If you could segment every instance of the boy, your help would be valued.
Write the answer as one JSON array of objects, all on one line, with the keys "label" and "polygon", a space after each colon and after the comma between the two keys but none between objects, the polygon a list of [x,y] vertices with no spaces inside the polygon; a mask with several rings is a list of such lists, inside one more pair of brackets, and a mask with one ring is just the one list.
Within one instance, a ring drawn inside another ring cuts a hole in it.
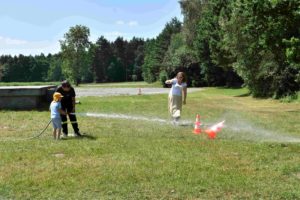
[{"label": "boy", "polygon": [[53,128],[53,133],[54,139],[60,139],[61,130],[62,126],[61,121],[61,116],[59,115],[66,115],[66,112],[61,109],[61,102],[60,102],[63,96],[62,97],[61,93],[55,92],[53,95],[53,100],[50,105],[51,117]]}]

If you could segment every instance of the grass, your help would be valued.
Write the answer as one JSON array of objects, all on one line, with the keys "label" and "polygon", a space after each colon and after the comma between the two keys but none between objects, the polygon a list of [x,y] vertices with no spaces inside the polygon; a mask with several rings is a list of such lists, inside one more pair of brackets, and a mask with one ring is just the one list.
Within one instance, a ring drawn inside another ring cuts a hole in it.
[{"label": "grass", "polygon": [[[230,89],[210,88],[203,91],[188,94],[187,104],[183,109],[183,120],[194,121],[197,113],[201,115],[201,122],[209,124],[226,119],[226,126],[218,135],[217,140],[209,140],[203,135],[192,134],[193,127],[175,126],[153,122],[83,117],[78,116],[79,126],[82,132],[89,136],[82,139],[52,140],[50,128],[40,139],[26,140],[17,140],[28,137],[42,129],[49,119],[49,113],[45,111],[0,111],[0,161],[0,199],[300,199],[300,156],[300,143],[286,143],[283,137],[277,137],[272,141],[274,135],[287,136],[296,138],[300,137],[299,129],[300,111],[300,102],[287,103],[266,99],[254,99],[248,96],[246,89]],[[77,112],[114,113],[168,119],[166,95],[140,95],[142,96],[88,97],[80,98],[81,104],[77,106]],[[267,138],[261,137],[266,133]]]}]

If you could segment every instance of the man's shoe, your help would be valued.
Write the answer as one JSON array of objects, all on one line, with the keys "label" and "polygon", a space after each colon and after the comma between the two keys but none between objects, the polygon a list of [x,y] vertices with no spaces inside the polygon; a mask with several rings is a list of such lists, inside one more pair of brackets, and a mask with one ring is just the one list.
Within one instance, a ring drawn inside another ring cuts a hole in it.
[{"label": "man's shoe", "polygon": [[73,134],[76,136],[74,137],[82,137],[82,135],[78,132]]},{"label": "man's shoe", "polygon": [[62,139],[64,139],[68,137],[68,135],[64,133],[62,133],[60,137]]}]

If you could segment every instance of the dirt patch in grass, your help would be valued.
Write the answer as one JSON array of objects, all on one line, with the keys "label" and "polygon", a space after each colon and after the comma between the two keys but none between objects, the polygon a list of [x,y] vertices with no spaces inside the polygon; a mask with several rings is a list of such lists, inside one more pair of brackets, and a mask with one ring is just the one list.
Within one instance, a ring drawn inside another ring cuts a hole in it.
[{"label": "dirt patch in grass", "polygon": [[300,180],[300,172],[298,172],[294,174],[295,177]]},{"label": "dirt patch in grass", "polygon": [[52,155],[58,158],[62,158],[66,155],[63,153],[53,153]]}]

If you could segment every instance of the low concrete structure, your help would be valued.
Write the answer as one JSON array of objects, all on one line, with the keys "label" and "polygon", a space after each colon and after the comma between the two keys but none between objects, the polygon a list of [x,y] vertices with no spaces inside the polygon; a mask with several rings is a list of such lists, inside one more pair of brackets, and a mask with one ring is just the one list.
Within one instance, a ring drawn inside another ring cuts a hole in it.
[{"label": "low concrete structure", "polygon": [[55,92],[56,86],[52,85],[48,85],[44,86],[10,86],[0,87],[0,109],[13,109],[20,110],[39,109],[51,102],[53,93]]}]

